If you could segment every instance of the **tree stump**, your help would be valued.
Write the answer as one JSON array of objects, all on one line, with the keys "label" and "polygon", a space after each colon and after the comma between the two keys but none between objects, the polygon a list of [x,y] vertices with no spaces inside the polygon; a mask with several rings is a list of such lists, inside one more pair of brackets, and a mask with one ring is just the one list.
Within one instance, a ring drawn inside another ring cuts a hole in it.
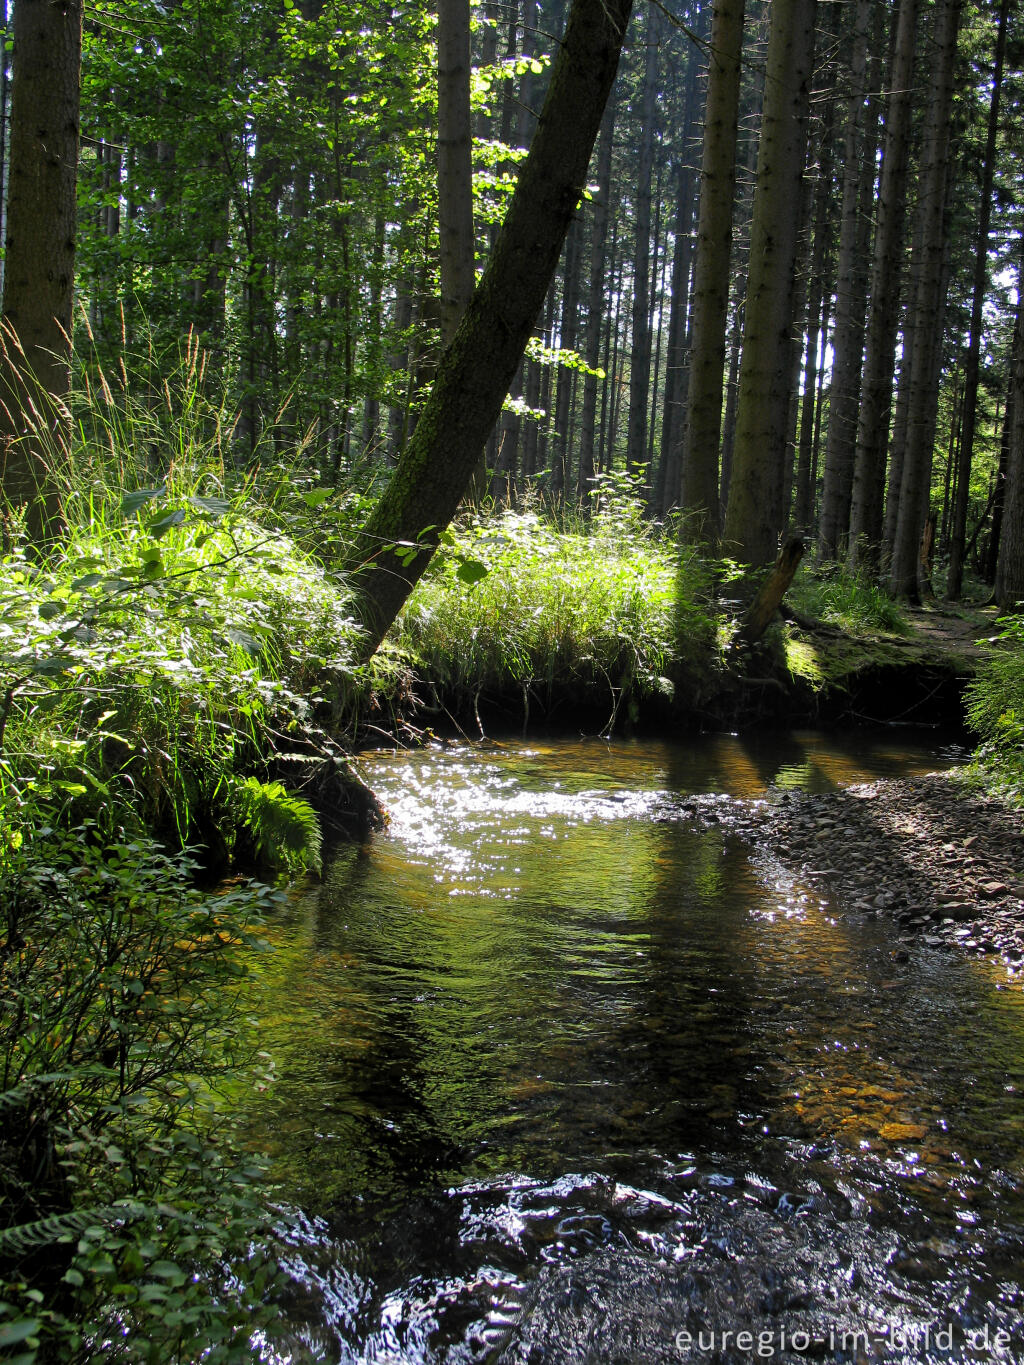
[{"label": "tree stump", "polygon": [[787,539],[772,570],[755,597],[743,620],[740,630],[740,637],[748,643],[754,643],[763,635],[790,585],[804,553],[804,542],[800,536],[792,536]]}]

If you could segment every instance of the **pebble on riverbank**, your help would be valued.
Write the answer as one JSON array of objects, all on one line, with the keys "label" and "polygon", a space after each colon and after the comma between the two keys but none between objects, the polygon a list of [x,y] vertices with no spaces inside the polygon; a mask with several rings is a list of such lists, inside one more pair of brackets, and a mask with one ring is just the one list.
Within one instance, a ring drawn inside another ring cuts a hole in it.
[{"label": "pebble on riverbank", "polygon": [[1024,967],[1024,820],[1021,813],[996,798],[973,791],[951,773],[934,773],[919,778],[877,781],[823,794],[781,791],[748,806],[749,823],[741,815],[732,826],[826,893],[839,907],[872,916],[889,915],[901,925],[904,941],[936,946],[948,943],[973,952],[999,954],[1011,969]]}]

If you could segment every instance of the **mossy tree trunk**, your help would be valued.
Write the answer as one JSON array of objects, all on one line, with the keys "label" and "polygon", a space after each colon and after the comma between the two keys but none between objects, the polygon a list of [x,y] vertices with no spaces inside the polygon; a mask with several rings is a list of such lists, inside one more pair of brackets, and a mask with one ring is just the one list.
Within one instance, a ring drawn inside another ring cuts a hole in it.
[{"label": "mossy tree trunk", "polygon": [[[358,537],[348,559],[367,656],[376,649],[433,556],[439,530],[448,524],[458,507],[514,375],[556,269],[565,235],[585,189],[588,165],[617,66],[633,0],[574,0],[538,126],[495,247],[457,332],[441,358],[431,395],[385,492]],[[402,544],[416,547],[404,554]]]}]

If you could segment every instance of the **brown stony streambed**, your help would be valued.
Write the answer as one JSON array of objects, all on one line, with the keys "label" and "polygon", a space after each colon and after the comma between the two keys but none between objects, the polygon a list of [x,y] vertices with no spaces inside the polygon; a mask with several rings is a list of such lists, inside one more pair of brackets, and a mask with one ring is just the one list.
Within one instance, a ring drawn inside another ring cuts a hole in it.
[{"label": "brown stony streambed", "polygon": [[695,799],[693,813],[731,828],[827,895],[838,911],[895,918],[904,931],[903,940],[937,947],[948,942],[972,952],[999,954],[1013,971],[1024,968],[1024,818],[1001,800],[972,791],[954,771],[904,779],[886,779],[826,793],[776,791],[761,800],[740,802]]}]

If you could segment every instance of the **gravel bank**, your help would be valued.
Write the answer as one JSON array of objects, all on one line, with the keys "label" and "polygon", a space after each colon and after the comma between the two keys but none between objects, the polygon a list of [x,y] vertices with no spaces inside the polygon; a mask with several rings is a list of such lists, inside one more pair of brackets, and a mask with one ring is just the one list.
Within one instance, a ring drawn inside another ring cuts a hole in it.
[{"label": "gravel bank", "polygon": [[937,946],[948,943],[969,951],[1001,955],[1011,969],[1024,969],[1024,818],[999,800],[972,792],[949,774],[936,773],[913,779],[883,780],[824,794],[779,791],[755,803],[729,803],[731,810],[708,805],[692,813],[735,829],[829,897],[839,912],[892,916],[902,926],[904,941]]}]

